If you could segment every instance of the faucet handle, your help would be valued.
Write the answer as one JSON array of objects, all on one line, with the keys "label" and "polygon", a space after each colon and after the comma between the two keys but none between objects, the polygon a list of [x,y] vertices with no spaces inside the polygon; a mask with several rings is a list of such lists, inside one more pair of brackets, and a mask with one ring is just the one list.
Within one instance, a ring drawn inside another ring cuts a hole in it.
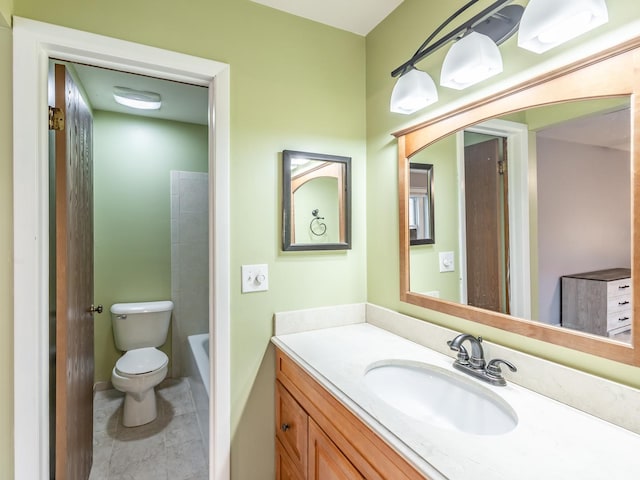
[{"label": "faucet handle", "polygon": [[516,372],[517,368],[513,364],[508,361],[499,358],[495,358],[490,360],[487,365],[485,370],[487,375],[492,378],[498,379],[502,379],[502,371],[499,364],[501,363],[507,366],[512,372]]}]

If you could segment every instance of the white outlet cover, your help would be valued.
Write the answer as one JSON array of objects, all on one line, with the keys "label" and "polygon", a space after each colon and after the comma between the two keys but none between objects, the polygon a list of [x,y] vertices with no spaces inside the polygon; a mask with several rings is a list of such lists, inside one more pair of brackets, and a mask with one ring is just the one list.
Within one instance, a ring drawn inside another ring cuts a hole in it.
[{"label": "white outlet cover", "polygon": [[439,272],[453,272],[455,269],[454,252],[439,252]]},{"label": "white outlet cover", "polygon": [[242,293],[247,293],[263,291],[267,291],[269,286],[268,271],[268,264],[259,264],[257,265],[244,265],[241,267],[242,285]]}]

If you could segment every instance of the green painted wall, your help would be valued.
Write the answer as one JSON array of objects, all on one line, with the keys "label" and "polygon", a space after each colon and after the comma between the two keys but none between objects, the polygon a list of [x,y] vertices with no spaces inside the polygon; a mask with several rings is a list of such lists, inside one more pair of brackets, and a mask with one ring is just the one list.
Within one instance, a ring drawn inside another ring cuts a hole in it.
[{"label": "green painted wall", "polygon": [[[13,220],[12,149],[12,130],[10,121],[4,121],[0,130],[0,386],[0,473],[7,478],[13,478],[13,315],[13,233],[12,224]],[[12,112],[12,49],[11,30],[0,25],[0,111]]]},{"label": "green painted wall", "polygon": [[[95,381],[109,381],[114,364],[121,354],[114,345],[109,308],[114,303],[171,299],[170,170],[206,172],[208,168],[208,128],[204,126],[98,111],[94,114],[94,289],[96,302],[104,304],[105,312],[95,318]],[[169,340],[162,349],[169,354],[171,349]]]},{"label": "green painted wall", "polygon": [[629,107],[629,97],[615,98],[593,99],[586,101],[579,101],[569,102],[557,105],[544,106],[528,110],[525,115],[523,122],[527,124],[530,131],[534,131],[572,119],[591,115],[595,112],[601,112],[625,107]]},{"label": "green painted wall", "polygon": [[[518,82],[523,72],[567,58],[585,43],[583,37],[542,55],[534,54],[518,48],[516,37],[511,38],[500,47],[505,69],[500,76],[461,92],[443,88],[439,88],[440,102],[411,116],[389,113],[389,99],[395,80],[389,75],[393,69],[407,60],[439,23],[466,2],[459,0],[452,2],[426,2],[419,0],[406,0],[367,37],[367,166],[368,300],[374,303],[455,329],[469,332],[524,351],[631,385],[640,387],[640,369],[508,333],[400,302],[396,286],[399,282],[398,239],[397,150],[393,132],[436,116],[480,97],[509,84]],[[594,46],[609,33],[621,30],[640,19],[640,2],[608,2],[610,22],[588,35]],[[428,71],[437,82],[439,78],[439,69],[447,49],[445,48],[418,64],[419,68]],[[482,2],[468,13],[472,15],[484,6]],[[438,190],[438,175],[436,170],[435,190]]]},{"label": "green painted wall", "polygon": [[11,13],[13,10],[13,0],[0,0],[0,27],[6,27],[11,26]]},{"label": "green painted wall", "polygon": [[[42,0],[14,0],[15,15],[225,62],[231,64],[231,219],[231,336],[232,471],[234,480],[272,479],[274,475],[273,386],[274,373],[272,348],[270,342],[273,312],[279,311],[366,301],[365,141],[365,38],[325,26],[244,0],[194,0],[186,6],[174,2],[145,0],[135,1],[87,2],[80,0],[63,0],[53,3]],[[353,250],[324,253],[281,252],[281,153],[284,148],[352,157],[353,191]],[[269,266],[270,290],[264,293],[240,294],[240,265],[266,262]]]},{"label": "green painted wall", "polygon": [[[434,192],[434,223],[435,243],[431,245],[415,245],[410,247],[410,262],[412,266],[410,282],[414,291],[422,293],[433,291],[438,291],[441,298],[452,301],[459,301],[460,296],[459,267],[459,251],[458,230],[459,220],[456,136],[451,135],[427,147],[412,157],[411,162],[433,164]],[[456,264],[453,272],[439,272],[439,252],[453,251]]]},{"label": "green painted wall", "polygon": [[[340,190],[337,177],[318,177],[301,185],[294,194],[293,204],[295,223],[295,243],[338,243],[340,239],[338,194]],[[315,227],[311,228],[311,223],[314,218],[312,212],[317,209],[319,217],[323,220],[318,219],[313,222]],[[320,224],[324,224],[324,229]]]}]

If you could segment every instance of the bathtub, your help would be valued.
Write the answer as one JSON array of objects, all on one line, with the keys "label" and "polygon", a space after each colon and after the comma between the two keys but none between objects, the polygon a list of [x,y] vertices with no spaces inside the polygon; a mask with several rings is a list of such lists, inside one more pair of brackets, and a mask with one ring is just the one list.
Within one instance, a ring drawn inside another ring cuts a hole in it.
[{"label": "bathtub", "polygon": [[199,334],[186,337],[188,338],[189,352],[187,366],[187,373],[194,401],[201,433],[206,451],[209,449],[209,403],[210,381],[209,338],[209,334]]}]

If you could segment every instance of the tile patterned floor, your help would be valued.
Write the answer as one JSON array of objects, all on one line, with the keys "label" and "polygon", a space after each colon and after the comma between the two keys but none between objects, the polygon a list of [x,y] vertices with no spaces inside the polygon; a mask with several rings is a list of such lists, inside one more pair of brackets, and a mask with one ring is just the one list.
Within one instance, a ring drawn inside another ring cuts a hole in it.
[{"label": "tile patterned floor", "polygon": [[124,427],[121,422],[123,394],[115,389],[96,392],[94,403],[94,457],[90,480],[208,480],[208,460],[205,450],[192,396],[187,379],[166,379],[156,390],[158,405],[158,418],[149,424],[131,428]]}]

